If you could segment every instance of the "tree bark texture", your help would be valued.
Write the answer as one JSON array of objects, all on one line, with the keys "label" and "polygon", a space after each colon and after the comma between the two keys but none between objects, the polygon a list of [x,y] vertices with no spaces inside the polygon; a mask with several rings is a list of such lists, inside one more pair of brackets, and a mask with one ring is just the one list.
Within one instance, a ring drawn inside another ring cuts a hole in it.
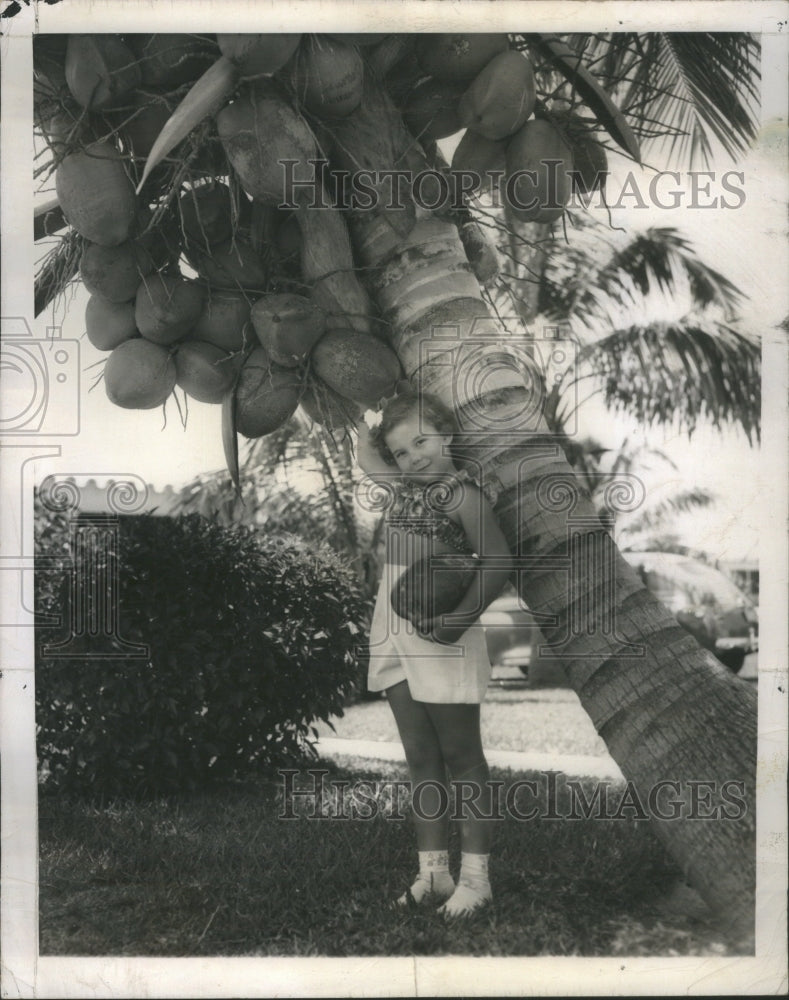
[{"label": "tree bark texture", "polygon": [[[515,556],[518,593],[538,619],[548,648],[542,653],[561,658],[573,688],[626,778],[633,782],[643,803],[662,783],[682,814],[675,819],[652,818],[655,830],[684,873],[710,905],[744,930],[752,927],[754,909],[756,693],[698,645],[651,594],[620,554],[542,417],[543,385],[498,319],[491,315],[466,258],[456,229],[449,221],[410,207],[405,211],[392,208],[347,213],[356,261],[409,379],[454,408],[461,430],[456,454],[499,492],[494,511]],[[424,167],[424,156],[381,89],[370,80],[362,106],[345,120],[331,125],[333,168],[384,170]],[[611,484],[620,505],[638,502],[624,484]]]}]

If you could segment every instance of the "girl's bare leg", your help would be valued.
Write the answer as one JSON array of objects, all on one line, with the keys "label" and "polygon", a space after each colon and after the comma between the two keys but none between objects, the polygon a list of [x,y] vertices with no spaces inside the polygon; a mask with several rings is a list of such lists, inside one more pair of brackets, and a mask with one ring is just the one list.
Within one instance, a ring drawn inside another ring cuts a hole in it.
[{"label": "girl's bare leg", "polygon": [[493,831],[494,808],[489,771],[482,747],[480,732],[480,707],[476,704],[431,704],[426,707],[437,733],[443,756],[451,774],[455,796],[454,806],[461,813],[461,868],[458,884],[453,894],[439,910],[444,916],[454,918],[468,915],[491,901],[492,895],[488,874],[488,863]]},{"label": "girl's bare leg", "polygon": [[419,903],[430,898],[439,901],[448,899],[456,888],[449,870],[448,845],[449,817],[449,795],[445,765],[438,736],[423,703],[414,701],[405,680],[386,690],[387,696],[394,715],[405,751],[412,784],[412,798],[418,807],[412,810],[418,849],[419,874],[407,893],[397,900],[398,904],[405,905],[411,901]]},{"label": "girl's bare leg", "polygon": [[420,809],[413,814],[418,850],[447,850],[449,820],[448,811],[449,795],[446,768],[438,735],[424,703],[413,701],[406,680],[387,689],[386,695],[394,715],[405,752],[413,789],[425,781],[430,783],[420,791]]},{"label": "girl's bare leg", "polygon": [[426,704],[425,708],[437,734],[442,756],[453,780],[457,806],[462,797],[461,849],[466,853],[489,854],[493,831],[493,804],[489,781],[490,774],[482,746],[480,730],[480,706],[476,704]]}]

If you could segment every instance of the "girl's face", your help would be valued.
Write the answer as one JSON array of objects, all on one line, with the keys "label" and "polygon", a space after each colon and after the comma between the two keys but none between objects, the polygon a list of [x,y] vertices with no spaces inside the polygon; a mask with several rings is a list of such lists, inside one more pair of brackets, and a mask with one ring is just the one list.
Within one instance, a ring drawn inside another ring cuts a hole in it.
[{"label": "girl's face", "polygon": [[450,433],[442,434],[429,422],[421,418],[418,412],[405,418],[387,433],[384,440],[395,460],[400,471],[408,478],[414,480],[427,479],[454,471],[454,463],[449,453],[448,447],[454,436]]}]

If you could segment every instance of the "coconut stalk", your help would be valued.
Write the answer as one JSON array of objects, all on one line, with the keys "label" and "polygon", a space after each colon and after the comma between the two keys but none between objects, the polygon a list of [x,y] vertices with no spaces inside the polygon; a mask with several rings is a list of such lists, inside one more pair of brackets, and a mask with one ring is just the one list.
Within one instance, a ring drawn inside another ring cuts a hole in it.
[{"label": "coconut stalk", "polygon": [[68,224],[59,205],[58,199],[54,198],[34,209],[34,241],[38,241],[67,227]]},{"label": "coconut stalk", "polygon": [[57,246],[48,255],[35,280],[34,287],[34,316],[40,315],[54,299],[58,297],[78,274],[80,260],[83,250],[84,239],[73,229],[65,233]]},{"label": "coconut stalk", "polygon": [[[525,359],[515,360],[504,328],[488,309],[466,259],[455,227],[437,218],[415,217],[409,233],[399,234],[407,213],[381,207],[377,212],[357,212],[349,225],[357,255],[371,276],[368,283],[407,376],[423,390],[434,393],[455,411],[460,429],[456,454],[499,492],[494,512],[517,560],[515,580],[521,599],[540,619],[549,654],[560,657],[572,685],[614,759],[645,805],[663,790],[648,811],[655,831],[692,885],[727,924],[751,935],[754,920],[756,693],[702,648],[649,592],[621,556],[543,419],[541,381]],[[394,107],[374,81],[368,80],[362,106],[336,127],[334,166],[385,171],[414,158],[414,145]],[[714,810],[729,818],[701,820]],[[726,793],[738,799],[738,805],[726,805]],[[666,792],[676,805],[667,807]]]}]

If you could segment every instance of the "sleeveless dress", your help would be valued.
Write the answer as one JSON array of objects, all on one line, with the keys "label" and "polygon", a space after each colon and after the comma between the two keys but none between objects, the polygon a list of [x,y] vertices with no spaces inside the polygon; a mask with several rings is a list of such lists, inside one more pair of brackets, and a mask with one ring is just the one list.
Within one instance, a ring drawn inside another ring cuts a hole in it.
[{"label": "sleeveless dress", "polygon": [[[417,701],[432,703],[480,703],[484,698],[491,674],[484,629],[478,622],[470,626],[453,645],[442,645],[420,636],[412,623],[396,614],[389,599],[392,588],[407,567],[405,563],[387,560],[377,594],[370,630],[370,656],[368,674],[368,690],[381,691],[407,679],[411,697]],[[438,539],[459,553],[472,554],[463,528],[441,511],[441,491],[447,488],[438,484],[423,485],[398,481],[391,490],[386,513],[388,526]],[[461,471],[454,478],[460,481],[471,478]]]}]

